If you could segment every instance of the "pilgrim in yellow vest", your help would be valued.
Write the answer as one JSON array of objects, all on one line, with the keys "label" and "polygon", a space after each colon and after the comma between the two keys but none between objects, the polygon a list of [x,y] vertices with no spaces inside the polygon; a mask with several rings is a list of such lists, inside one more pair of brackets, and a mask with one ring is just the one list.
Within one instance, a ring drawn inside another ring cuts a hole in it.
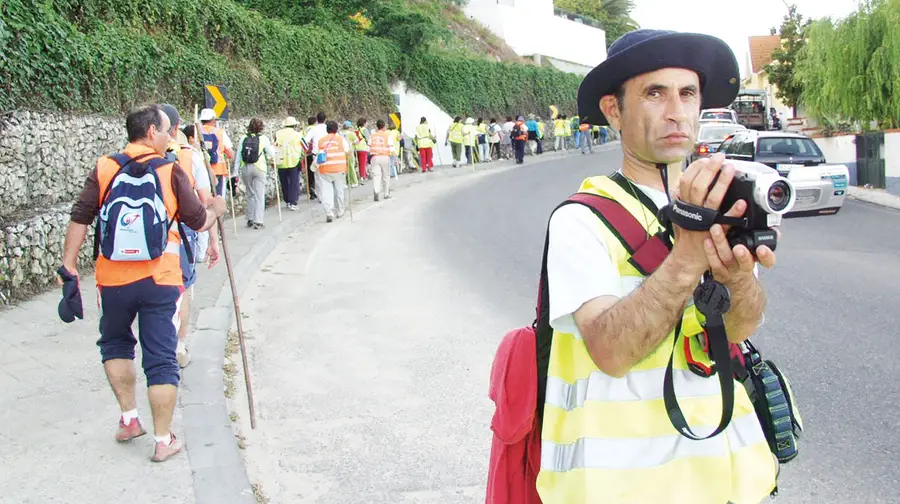
[{"label": "pilgrim in yellow vest", "polygon": [[[651,354],[638,364],[623,378],[614,378],[599,371],[579,334],[553,333],[542,428],[541,469],[536,483],[543,504],[580,504],[597,503],[636,504],[656,503],[679,504],[758,504],[774,490],[778,465],[767,443],[750,400],[743,386],[735,381],[735,402],[732,422],[724,432],[708,440],[696,441],[681,436],[670,423],[663,401],[663,380],[675,336],[673,330]],[[689,371],[683,351],[676,351],[673,365],[675,390],[687,422],[698,435],[709,435],[718,424],[721,416],[721,396],[718,379],[701,377]],[[639,201],[606,176],[587,178],[578,190],[611,198],[622,204],[652,235],[663,229],[651,212],[644,209]],[[624,284],[636,285],[644,278],[628,261],[628,253],[609,229],[597,218],[596,223]],[[698,341],[705,318],[689,304],[683,315],[683,328],[676,349],[683,349],[683,337],[689,337],[693,356],[710,364]]]}]

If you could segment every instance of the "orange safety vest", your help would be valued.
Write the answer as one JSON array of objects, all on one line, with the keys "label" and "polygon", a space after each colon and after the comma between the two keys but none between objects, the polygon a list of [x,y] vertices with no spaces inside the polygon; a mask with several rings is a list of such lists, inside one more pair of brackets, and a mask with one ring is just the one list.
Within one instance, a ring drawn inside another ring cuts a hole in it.
[{"label": "orange safety vest", "polygon": [[379,130],[371,136],[369,144],[370,148],[370,154],[373,156],[390,156],[391,154],[389,143],[389,132],[385,130]]},{"label": "orange safety vest", "polygon": [[579,129],[581,132],[585,132],[589,130],[591,127],[590,125],[585,123],[586,124],[583,124],[579,125]]},{"label": "orange safety vest", "polygon": [[[164,253],[159,258],[147,261],[121,262],[110,261],[101,255],[96,259],[95,278],[97,286],[115,287],[130,284],[151,276],[157,285],[183,286],[182,273],[180,263],[180,249],[181,239],[176,225],[172,225],[168,231],[167,245]],[[175,163],[169,163],[157,169],[157,174],[161,184],[164,205],[169,219],[173,220],[178,209],[177,202],[172,185],[172,173]],[[101,157],[97,164],[97,175],[99,186],[98,208],[104,204],[101,200],[113,178],[119,170],[119,165],[109,157]],[[148,147],[129,143],[122,152],[131,157],[153,153],[144,160],[161,157]]]},{"label": "orange safety vest", "polygon": [[193,164],[192,149],[189,145],[174,144],[175,152],[178,164],[187,175],[191,183],[191,186],[196,189],[196,182],[193,173]]},{"label": "orange safety vest", "polygon": [[217,150],[218,156],[218,160],[216,163],[212,163],[211,166],[214,175],[220,176],[218,175],[226,176],[229,174],[224,143],[224,134],[222,129],[218,128],[212,124],[209,124],[200,126],[204,133],[214,133],[218,140],[218,146]]},{"label": "orange safety vest", "polygon": [[331,134],[320,139],[318,143],[319,152],[326,152],[326,162],[318,165],[318,173],[325,174],[346,173],[347,169],[347,161],[343,143],[344,141],[342,137],[336,134]]}]

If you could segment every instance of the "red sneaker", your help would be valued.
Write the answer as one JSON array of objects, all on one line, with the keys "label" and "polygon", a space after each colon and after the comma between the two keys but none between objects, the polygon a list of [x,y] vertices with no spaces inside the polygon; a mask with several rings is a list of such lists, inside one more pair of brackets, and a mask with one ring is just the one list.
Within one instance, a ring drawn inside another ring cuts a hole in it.
[{"label": "red sneaker", "polygon": [[180,452],[183,446],[181,441],[177,439],[174,434],[170,433],[171,441],[168,445],[163,442],[158,442],[155,444],[154,453],[151,457],[151,461],[156,462],[163,462]]},{"label": "red sneaker", "polygon": [[119,442],[126,442],[146,434],[146,432],[142,427],[138,419],[134,418],[126,426],[120,416],[119,426],[116,435],[116,440]]}]

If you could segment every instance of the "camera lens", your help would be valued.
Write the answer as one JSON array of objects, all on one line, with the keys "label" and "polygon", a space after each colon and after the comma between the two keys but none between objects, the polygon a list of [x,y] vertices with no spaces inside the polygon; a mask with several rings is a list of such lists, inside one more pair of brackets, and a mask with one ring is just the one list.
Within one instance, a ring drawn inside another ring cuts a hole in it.
[{"label": "camera lens", "polygon": [[791,198],[790,187],[782,179],[773,183],[770,187],[767,194],[767,202],[772,211],[779,212],[785,209],[789,203]]}]

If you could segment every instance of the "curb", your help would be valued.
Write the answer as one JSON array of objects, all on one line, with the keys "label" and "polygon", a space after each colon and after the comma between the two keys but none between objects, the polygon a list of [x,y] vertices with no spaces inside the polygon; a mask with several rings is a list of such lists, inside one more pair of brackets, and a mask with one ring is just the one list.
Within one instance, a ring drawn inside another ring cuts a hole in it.
[{"label": "curb", "polygon": [[[199,308],[194,330],[191,334],[192,364],[182,371],[184,385],[179,395],[184,419],[184,436],[192,474],[195,500],[197,504],[257,504],[243,457],[236,440],[224,392],[224,373],[223,368],[227,336],[235,317],[230,283],[227,277],[212,307]],[[233,274],[239,295],[244,292],[256,271],[283,238],[302,225],[324,215],[320,205],[316,204],[307,211],[299,213],[287,213],[284,220],[263,236],[237,261],[232,257]],[[475,170],[465,165],[453,169],[446,165],[432,177],[423,178],[398,188],[410,187],[442,178],[504,171],[518,166],[508,160],[477,166]],[[549,150],[538,160],[526,161],[526,165],[541,164],[566,157],[569,153],[559,154]],[[360,187],[357,192],[364,192],[363,196],[350,194],[354,201],[362,201],[370,198],[371,187]],[[615,141],[597,147],[600,153],[619,143]],[[421,175],[418,171],[400,177]]]},{"label": "curb", "polygon": [[892,209],[900,210],[900,196],[897,196],[880,189],[868,189],[850,186],[847,195],[854,200],[861,201]]}]

